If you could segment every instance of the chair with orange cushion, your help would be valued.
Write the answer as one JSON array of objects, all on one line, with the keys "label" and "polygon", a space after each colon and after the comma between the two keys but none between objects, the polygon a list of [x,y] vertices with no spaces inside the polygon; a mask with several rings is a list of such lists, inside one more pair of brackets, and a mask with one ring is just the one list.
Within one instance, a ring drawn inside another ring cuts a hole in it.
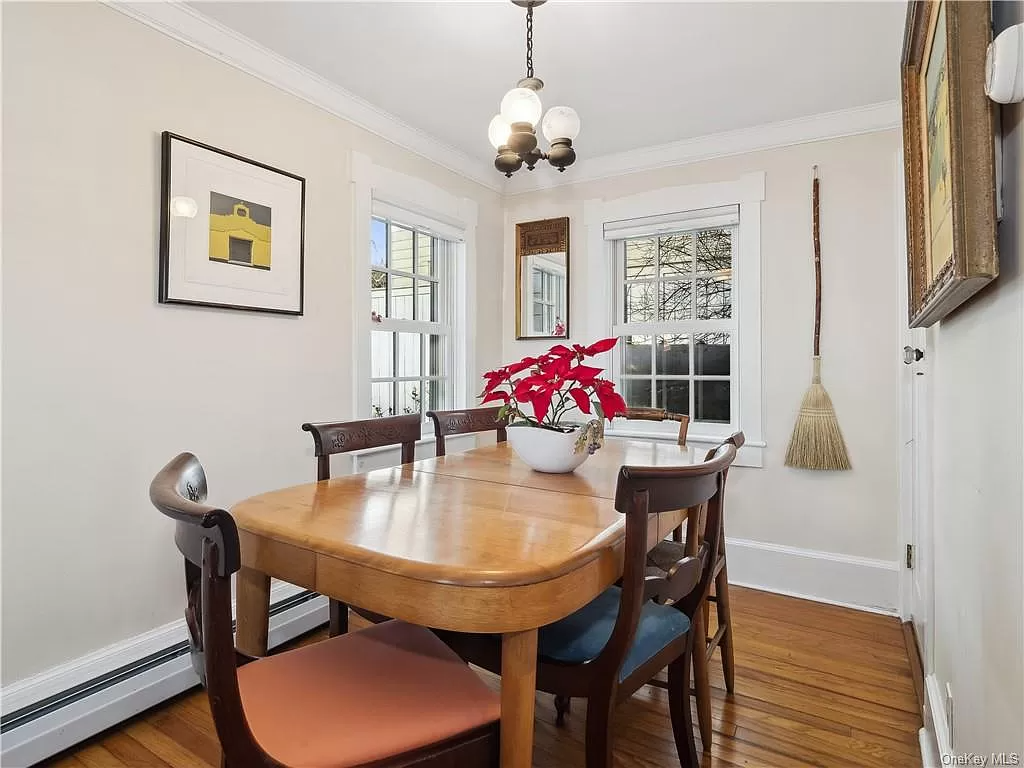
[{"label": "chair with orange cushion", "polygon": [[193,666],[208,692],[215,728],[222,747],[224,768],[353,768],[357,766],[417,766],[421,768],[497,767],[499,759],[499,699],[473,671],[428,630],[394,620],[259,660],[243,656],[234,648],[231,608],[231,575],[241,568],[237,527],[228,512],[205,504],[207,485],[204,469],[194,455],[182,452],[157,474],[150,487],[150,499],[159,511],[176,521],[175,541],[185,560],[188,625]]}]

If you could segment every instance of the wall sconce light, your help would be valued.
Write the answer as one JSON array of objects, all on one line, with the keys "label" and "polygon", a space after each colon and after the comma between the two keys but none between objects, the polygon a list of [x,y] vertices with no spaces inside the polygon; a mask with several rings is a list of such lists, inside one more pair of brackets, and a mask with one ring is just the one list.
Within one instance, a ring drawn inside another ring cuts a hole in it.
[{"label": "wall sconce light", "polygon": [[174,196],[170,202],[170,210],[173,217],[193,218],[197,215],[198,207],[195,200],[186,196]]}]

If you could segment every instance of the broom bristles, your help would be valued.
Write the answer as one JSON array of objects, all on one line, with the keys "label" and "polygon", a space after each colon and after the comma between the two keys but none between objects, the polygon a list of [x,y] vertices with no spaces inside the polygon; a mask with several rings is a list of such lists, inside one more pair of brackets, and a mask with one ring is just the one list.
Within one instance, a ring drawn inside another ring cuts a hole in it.
[{"label": "broom bristles", "polygon": [[811,385],[805,393],[788,448],[785,461],[787,467],[821,470],[847,470],[851,468],[846,448],[830,397],[820,381],[819,360],[815,358],[815,374]]}]

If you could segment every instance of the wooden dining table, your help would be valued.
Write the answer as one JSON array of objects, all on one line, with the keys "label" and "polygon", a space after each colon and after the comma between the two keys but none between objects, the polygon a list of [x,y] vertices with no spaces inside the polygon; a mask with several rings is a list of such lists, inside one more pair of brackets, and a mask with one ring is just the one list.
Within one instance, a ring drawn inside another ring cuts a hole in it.
[{"label": "wooden dining table", "polygon": [[[613,506],[618,470],[623,465],[668,466],[694,463],[694,448],[665,443],[608,439],[604,447],[571,474],[546,474],[530,470],[505,442],[399,466],[266,492],[236,504],[231,511],[239,530],[243,566],[237,578],[237,641],[240,651],[258,656],[267,652],[270,578],[277,578],[368,610],[431,628],[501,634],[501,768],[529,768],[532,761],[538,628],[572,614],[621,577],[625,518]],[[651,516],[648,534],[651,547],[685,520],[686,510]]]}]

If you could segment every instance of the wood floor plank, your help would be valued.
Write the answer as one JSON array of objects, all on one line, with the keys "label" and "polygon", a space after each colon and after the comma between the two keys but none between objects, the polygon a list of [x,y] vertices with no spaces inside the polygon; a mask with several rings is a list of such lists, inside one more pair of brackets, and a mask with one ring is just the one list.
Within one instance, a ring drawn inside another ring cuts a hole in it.
[{"label": "wood floor plank", "polygon": [[[702,755],[702,768],[810,768],[921,764],[916,733],[921,724],[902,629],[897,619],[735,587],[731,591],[736,664],[736,693],[726,694],[719,654],[711,662],[713,744]],[[53,768],[219,768],[220,751],[205,692],[200,690],[180,697],[105,734],[50,763]],[[613,723],[616,768],[669,768],[679,765],[668,712],[667,691],[647,685],[617,709]],[[552,696],[538,693],[536,700],[534,768],[583,768],[586,703],[575,699],[564,728],[556,726]],[[300,645],[318,640],[326,635],[321,630],[297,641]],[[484,682],[497,691],[501,680],[483,672]]]}]

